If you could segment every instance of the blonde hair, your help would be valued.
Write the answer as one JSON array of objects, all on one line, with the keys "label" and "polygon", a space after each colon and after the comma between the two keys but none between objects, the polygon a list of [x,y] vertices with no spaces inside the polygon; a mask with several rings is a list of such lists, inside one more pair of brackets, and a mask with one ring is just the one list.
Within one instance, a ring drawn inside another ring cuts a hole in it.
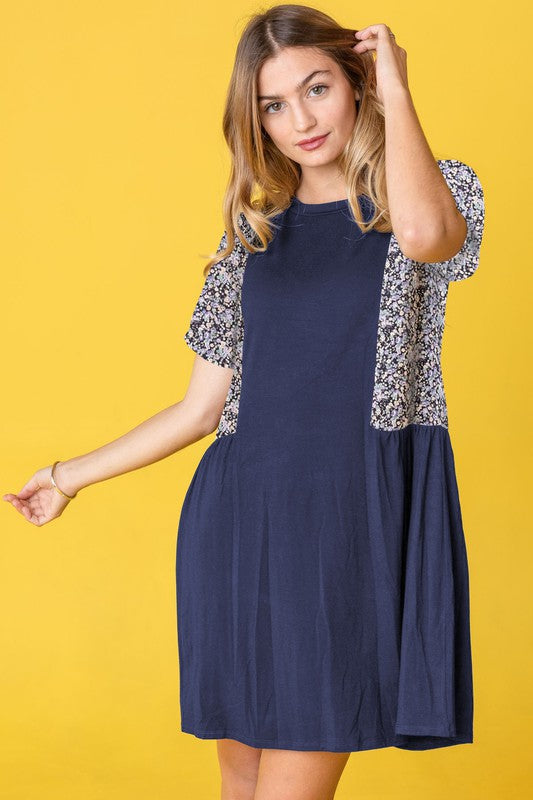
[{"label": "blonde hair", "polygon": [[[262,126],[257,98],[258,75],[263,63],[287,47],[311,47],[321,51],[336,62],[355,91],[359,91],[361,99],[353,132],[338,160],[348,191],[348,200],[355,220],[364,233],[372,229],[385,233],[392,230],[388,208],[385,173],[385,117],[383,105],[377,97],[375,67],[372,52],[358,53],[354,51],[354,29],[343,28],[333,18],[318,10],[304,5],[280,4],[255,14],[249,19],[238,43],[234,65],[228,89],[223,117],[223,133],[231,155],[230,174],[223,201],[223,212],[226,242],[204,267],[204,274],[234,250],[236,234],[248,252],[264,252],[273,237],[273,218],[287,208],[300,182],[301,166],[280,152]],[[357,198],[357,194],[365,194],[374,204],[374,215],[365,223]],[[244,236],[240,222],[242,213],[256,237],[252,243]]]}]

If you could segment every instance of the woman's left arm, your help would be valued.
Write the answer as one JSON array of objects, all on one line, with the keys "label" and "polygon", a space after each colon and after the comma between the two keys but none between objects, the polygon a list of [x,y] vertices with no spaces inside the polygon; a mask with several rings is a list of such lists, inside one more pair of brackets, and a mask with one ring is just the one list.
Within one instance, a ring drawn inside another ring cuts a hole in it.
[{"label": "woman's left arm", "polygon": [[458,210],[453,196],[426,139],[416,113],[408,85],[405,49],[398,46],[386,24],[378,24],[356,31],[355,36],[359,41],[353,48],[357,53],[376,50],[376,74],[377,94],[385,109],[385,151],[387,191],[392,228],[403,254],[414,260],[428,263],[445,261],[453,257],[461,248],[467,235],[467,224],[465,218]]}]

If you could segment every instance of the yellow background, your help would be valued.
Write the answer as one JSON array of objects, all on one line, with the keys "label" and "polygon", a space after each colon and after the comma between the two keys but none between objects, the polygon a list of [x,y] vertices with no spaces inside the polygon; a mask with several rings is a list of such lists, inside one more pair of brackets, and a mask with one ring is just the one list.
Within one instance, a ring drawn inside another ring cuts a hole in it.
[{"label": "yellow background", "polygon": [[[3,5],[0,23],[2,324],[1,493],[18,491],[38,468],[96,449],[184,396],[194,356],[182,339],[203,281],[203,255],[216,249],[222,230],[221,204],[229,163],[221,131],[222,110],[237,43],[248,14],[265,7],[249,2],[30,2],[19,0]],[[529,4],[449,1],[433,8],[422,2],[363,4],[324,1],[317,6],[353,28],[385,21],[407,51],[410,86],[420,120],[436,158],[459,158],[474,167],[485,190],[486,216],[480,267],[473,277],[450,285],[443,348],[443,369],[470,566],[474,694],[474,744],[415,753],[392,748],[353,753],[338,786],[338,800],[373,798],[460,800],[524,798],[532,791],[526,756],[532,744],[530,582],[531,421],[530,252],[531,22]],[[175,595],[175,546],[180,507],[195,467],[212,436],[157,464],[86,488],[60,518],[40,528],[27,523],[6,501],[1,504],[0,741],[0,799],[16,800],[217,798],[220,788],[215,744],[180,732]]]}]

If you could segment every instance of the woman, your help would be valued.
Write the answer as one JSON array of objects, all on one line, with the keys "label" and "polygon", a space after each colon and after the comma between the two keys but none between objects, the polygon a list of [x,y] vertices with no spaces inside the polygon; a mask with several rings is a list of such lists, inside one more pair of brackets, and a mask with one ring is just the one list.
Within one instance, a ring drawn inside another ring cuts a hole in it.
[{"label": "woman", "polygon": [[80,488],[159,460],[216,430],[216,436],[201,458],[185,497],[178,527],[176,573],[182,731],[216,741],[222,776],[222,798],[314,800],[332,798],[350,752],[392,746],[415,751],[472,742],[473,703],[469,619],[468,565],[440,365],[440,352],[448,283],[468,277],[477,269],[484,219],[483,190],[473,169],[459,160],[435,160],[422,132],[407,85],[406,53],[384,23],[353,32],[309,6],[280,5],[252,17],[240,38],[224,116],[224,134],[232,155],[232,170],[224,202],[225,232],[211,261],[184,339],[197,354],[185,398],[115,441],[85,455],[39,470],[19,493],[3,496],[32,523],[40,525],[58,516]]}]

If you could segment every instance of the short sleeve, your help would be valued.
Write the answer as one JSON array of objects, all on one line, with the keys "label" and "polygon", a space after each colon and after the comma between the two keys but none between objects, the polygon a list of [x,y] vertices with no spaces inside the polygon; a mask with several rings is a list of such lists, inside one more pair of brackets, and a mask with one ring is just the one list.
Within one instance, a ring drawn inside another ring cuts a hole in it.
[{"label": "short sleeve", "polygon": [[[235,368],[239,341],[240,289],[242,278],[243,247],[237,237],[234,250],[225,258],[212,266],[206,277],[191,317],[189,327],[184,336],[187,345],[199,355],[211,362],[226,367]],[[226,248],[228,232],[224,231],[216,253]]]},{"label": "short sleeve", "polygon": [[458,160],[450,159],[442,159],[437,162],[450,190],[454,197],[457,208],[464,217],[467,225],[467,233],[461,249],[450,259],[446,261],[431,263],[433,268],[440,267],[442,275],[449,281],[455,281],[462,280],[472,275],[479,265],[480,250],[484,226],[484,194],[479,180],[473,169],[468,165]]}]

